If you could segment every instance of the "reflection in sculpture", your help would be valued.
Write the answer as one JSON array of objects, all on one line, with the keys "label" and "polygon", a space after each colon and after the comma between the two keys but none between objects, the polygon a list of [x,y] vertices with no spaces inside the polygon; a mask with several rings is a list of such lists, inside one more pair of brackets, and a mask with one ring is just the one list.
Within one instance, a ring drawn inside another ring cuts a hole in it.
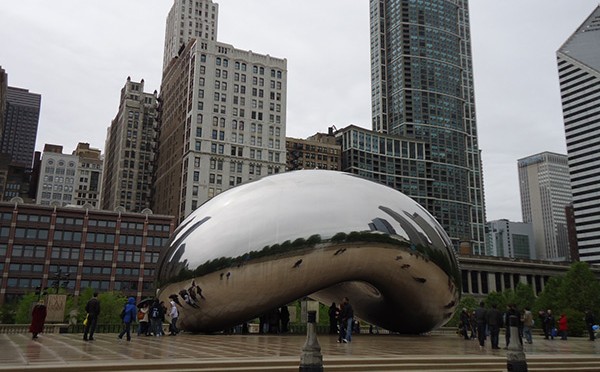
[{"label": "reflection in sculpture", "polygon": [[392,331],[404,333],[422,333],[445,324],[456,308],[460,294],[460,279],[458,265],[451,242],[437,221],[421,206],[403,194],[389,187],[345,173],[319,170],[304,170],[270,176],[231,189],[206,202],[188,217],[176,231],[168,247],[159,260],[158,279],[160,299],[177,298],[180,305],[179,327],[192,332],[211,332],[228,328],[254,318],[270,310],[307,296],[329,305],[346,296],[351,299],[356,316],[368,322]]}]

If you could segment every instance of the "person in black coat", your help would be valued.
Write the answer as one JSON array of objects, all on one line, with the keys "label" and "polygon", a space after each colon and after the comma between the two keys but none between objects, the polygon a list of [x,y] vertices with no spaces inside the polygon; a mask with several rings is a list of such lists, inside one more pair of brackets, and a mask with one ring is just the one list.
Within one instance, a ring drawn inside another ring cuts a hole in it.
[{"label": "person in black coat", "polygon": [[92,298],[86,303],[85,310],[87,313],[87,324],[85,325],[83,339],[85,341],[90,341],[94,340],[93,336],[96,328],[97,322],[100,312],[100,303],[98,299],[98,293],[94,292]]},{"label": "person in black coat", "polygon": [[486,316],[487,324],[489,329],[491,342],[492,346],[492,349],[500,349],[499,344],[499,331],[503,324],[502,319],[502,314],[497,308],[497,304],[492,304],[492,308],[488,310]]},{"label": "person in black coat", "polygon": [[290,315],[289,310],[287,306],[282,306],[280,309],[281,332],[282,333],[287,333],[288,331],[288,326],[290,319]]},{"label": "person in black coat", "polygon": [[545,316],[544,320],[545,338],[547,340],[549,336],[551,340],[554,340],[554,335],[553,330],[555,327],[555,319],[550,309],[548,309]]},{"label": "person in black coat", "polygon": [[469,340],[469,337],[468,330],[470,327],[470,318],[466,308],[463,308],[460,314],[460,331],[465,340]]},{"label": "person in black coat", "polygon": [[587,310],[585,313],[585,319],[586,327],[588,331],[590,341],[594,341],[595,339],[595,334],[593,328],[593,326],[595,322],[594,316],[591,310]]},{"label": "person in black coat", "polygon": [[329,320],[329,333],[332,334],[336,334],[338,330],[338,326],[337,328],[339,310],[336,305],[334,301],[328,310]]}]

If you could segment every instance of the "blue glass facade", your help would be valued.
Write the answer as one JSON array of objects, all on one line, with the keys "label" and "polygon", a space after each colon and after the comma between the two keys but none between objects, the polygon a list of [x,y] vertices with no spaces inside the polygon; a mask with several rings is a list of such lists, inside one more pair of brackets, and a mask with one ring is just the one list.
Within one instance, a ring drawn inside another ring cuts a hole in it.
[{"label": "blue glass facade", "polygon": [[468,243],[473,254],[484,253],[484,229],[485,213],[480,152],[478,148],[475,116],[468,6],[468,0],[370,0],[371,30],[372,106],[373,131],[425,142],[428,150],[428,180],[424,190],[420,190],[415,194],[405,191],[408,195],[419,198],[419,202],[441,222],[457,248],[462,243]]}]

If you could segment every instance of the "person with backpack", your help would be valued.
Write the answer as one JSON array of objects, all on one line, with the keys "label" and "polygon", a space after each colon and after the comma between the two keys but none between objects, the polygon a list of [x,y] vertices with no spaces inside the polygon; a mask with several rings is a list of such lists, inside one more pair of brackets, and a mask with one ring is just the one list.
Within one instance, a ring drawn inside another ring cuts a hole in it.
[{"label": "person with backpack", "polygon": [[124,323],[124,328],[121,332],[118,337],[121,340],[126,333],[127,341],[131,341],[131,323],[134,322],[137,317],[137,307],[135,303],[135,297],[129,297],[128,301],[125,305],[122,312],[122,320]]},{"label": "person with backpack", "polygon": [[164,315],[160,303],[158,299],[156,299],[153,304],[150,308],[149,312],[150,324],[150,329],[153,334],[157,337],[161,336],[163,334],[162,327],[162,320]]},{"label": "person with backpack", "polygon": [[138,330],[138,336],[142,335],[140,334],[148,335],[150,334],[149,323],[149,308],[148,303],[144,303],[143,305],[138,311],[137,317],[139,325]]}]

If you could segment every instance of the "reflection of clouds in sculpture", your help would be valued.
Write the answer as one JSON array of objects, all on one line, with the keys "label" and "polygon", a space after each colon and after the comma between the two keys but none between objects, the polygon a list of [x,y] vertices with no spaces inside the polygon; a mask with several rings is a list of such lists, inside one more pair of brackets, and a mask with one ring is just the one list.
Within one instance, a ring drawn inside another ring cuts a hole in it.
[{"label": "reflection of clouds in sculpture", "polygon": [[[159,262],[158,275],[162,296],[188,292],[192,280],[203,288],[208,300],[197,302],[197,310],[185,302],[180,312],[181,326],[191,330],[215,330],[252,318],[260,313],[307,295],[329,303],[338,302],[343,294],[353,299],[358,317],[391,329],[402,330],[401,326],[389,317],[415,319],[404,330],[411,333],[427,330],[444,323],[451,312],[443,307],[458,300],[456,259],[448,238],[439,225],[420,205],[396,190],[352,175],[338,172],[313,170],[292,172],[267,177],[232,189],[217,196],[201,206],[178,228],[168,249]],[[414,304],[411,310],[407,304],[408,297]]]}]

